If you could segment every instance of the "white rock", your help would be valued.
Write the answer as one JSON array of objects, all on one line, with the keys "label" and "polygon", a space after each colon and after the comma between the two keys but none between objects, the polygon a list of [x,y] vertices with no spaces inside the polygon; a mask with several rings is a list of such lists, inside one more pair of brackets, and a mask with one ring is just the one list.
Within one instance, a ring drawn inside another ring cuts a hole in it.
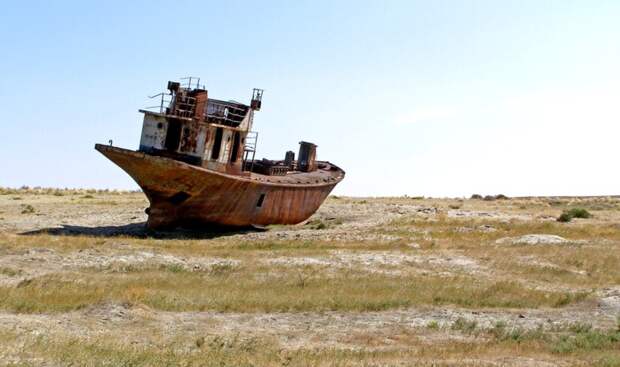
[{"label": "white rock", "polygon": [[525,244],[529,245],[552,244],[562,244],[572,242],[564,238],[556,235],[540,234],[531,234],[518,237],[507,237],[499,239],[495,242],[498,244]]}]

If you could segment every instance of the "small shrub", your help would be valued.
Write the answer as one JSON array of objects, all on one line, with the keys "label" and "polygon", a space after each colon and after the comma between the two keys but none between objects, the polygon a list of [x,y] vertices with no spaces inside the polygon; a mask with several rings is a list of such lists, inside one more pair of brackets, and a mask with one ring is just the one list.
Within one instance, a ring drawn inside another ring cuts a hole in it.
[{"label": "small shrub", "polygon": [[439,329],[439,325],[437,321],[436,320],[432,320],[425,326],[429,329],[435,330]]},{"label": "small shrub", "polygon": [[80,198],[85,199],[93,199],[94,197],[93,195],[87,194],[88,195],[84,195]]},{"label": "small shrub", "polygon": [[305,288],[308,284],[309,282],[314,276],[318,271],[317,269],[313,269],[310,267],[306,267],[299,270],[297,272],[297,276],[295,280],[295,286],[301,288]]},{"label": "small shrub", "polygon": [[483,199],[482,195],[478,194],[473,194],[470,199],[475,200],[479,200]]},{"label": "small shrub", "polygon": [[571,216],[567,213],[562,213],[557,219],[558,222],[570,222],[572,220],[572,216]]},{"label": "small shrub", "polygon": [[223,275],[227,275],[235,271],[237,267],[232,263],[227,262],[224,262],[220,263],[216,263],[211,266],[208,272],[212,275],[222,276]]},{"label": "small shrub", "polygon": [[7,275],[5,276],[13,277],[22,274],[22,270],[16,270],[11,268],[1,267],[0,268],[0,274]]},{"label": "small shrub", "polygon": [[35,208],[31,205],[29,204],[23,204],[21,205],[22,209],[21,214],[31,214],[35,212]]},{"label": "small shrub", "polygon": [[165,270],[174,273],[180,273],[185,271],[184,265],[180,264],[172,263],[174,264],[168,264],[164,265]]},{"label": "small shrub", "polygon": [[200,337],[196,339],[195,344],[197,348],[202,348],[202,347],[205,343],[205,339],[204,337]]},{"label": "small shrub", "polygon": [[585,208],[581,208],[577,207],[579,208],[572,208],[567,211],[573,218],[591,218],[592,216]]},{"label": "small shrub", "polygon": [[592,326],[591,324],[583,323],[574,323],[570,325],[569,324],[568,330],[574,333],[583,333],[588,332],[592,330]]},{"label": "small shrub", "polygon": [[472,333],[476,330],[477,324],[476,320],[469,321],[461,317],[459,317],[451,326],[452,330],[458,330],[467,333]]},{"label": "small shrub", "polygon": [[506,322],[502,321],[497,321],[493,327],[494,328],[489,329],[489,333],[493,335],[497,338],[504,338],[506,333],[506,326],[507,326]]},{"label": "small shrub", "polygon": [[328,229],[334,227],[332,226],[343,224],[342,219],[338,218],[326,218],[325,220],[321,219],[317,219],[310,221],[306,224],[309,228],[319,230]]},{"label": "small shrub", "polygon": [[310,221],[306,224],[309,228],[319,230],[326,229],[329,227],[327,223],[320,219],[317,219]]},{"label": "small shrub", "polygon": [[503,194],[493,195],[487,195],[483,197],[481,195],[475,194],[473,195],[472,195],[471,199],[476,199],[480,200],[481,199],[485,201],[505,200],[509,199],[510,198]]},{"label": "small shrub", "polygon": [[570,208],[572,209],[565,210],[557,219],[558,222],[569,222],[574,218],[591,218],[592,216],[590,212],[583,208]]}]

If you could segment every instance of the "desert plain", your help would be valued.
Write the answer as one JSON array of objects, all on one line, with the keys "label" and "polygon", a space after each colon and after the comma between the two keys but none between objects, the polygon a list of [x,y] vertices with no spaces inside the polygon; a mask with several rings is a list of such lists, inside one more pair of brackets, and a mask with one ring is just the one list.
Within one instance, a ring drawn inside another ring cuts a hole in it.
[{"label": "desert plain", "polygon": [[[181,229],[168,232],[152,232],[145,229],[147,200],[141,192],[25,188],[0,190],[0,366],[513,366],[620,366],[620,197],[559,197],[463,199],[408,197],[362,198],[331,196],[308,222],[292,226],[272,226],[264,230]],[[585,210],[592,216],[563,222],[556,220],[564,211],[575,209]]]}]

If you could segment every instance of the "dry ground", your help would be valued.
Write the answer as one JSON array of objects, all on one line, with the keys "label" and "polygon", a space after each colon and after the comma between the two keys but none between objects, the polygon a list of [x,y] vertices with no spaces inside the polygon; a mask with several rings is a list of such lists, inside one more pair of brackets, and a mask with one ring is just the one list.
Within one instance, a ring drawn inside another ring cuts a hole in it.
[{"label": "dry ground", "polygon": [[[0,190],[0,365],[39,366],[89,365],[130,366],[190,365],[245,366],[396,366],[417,365],[440,366],[620,366],[620,198],[540,198],[491,201],[411,198],[358,198],[330,197],[308,223],[296,226],[274,226],[266,231],[214,232],[179,231],[153,234],[144,229],[146,201],[141,193],[62,190]],[[565,208],[586,207],[595,217],[563,223],[554,220]]]}]

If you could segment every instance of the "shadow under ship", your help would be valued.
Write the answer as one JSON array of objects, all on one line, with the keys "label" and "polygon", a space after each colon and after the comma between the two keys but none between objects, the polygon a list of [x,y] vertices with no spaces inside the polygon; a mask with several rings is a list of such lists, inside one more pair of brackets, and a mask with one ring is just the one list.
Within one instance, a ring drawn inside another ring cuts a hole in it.
[{"label": "shadow under ship", "polygon": [[143,190],[149,201],[147,226],[151,229],[169,229],[180,226],[220,225],[237,227],[300,223],[310,217],[319,207],[332,190],[345,177],[345,172],[330,162],[316,160],[316,144],[301,141],[297,158],[293,151],[286,152],[284,160],[255,159],[258,134],[252,130],[254,113],[261,109],[263,90],[254,88],[250,104],[208,98],[208,92],[197,78],[186,78],[184,82],[168,82],[167,91],[150,98],[158,98],[159,106],[140,110],[144,115],[140,144],[137,151],[96,143],[95,148],[129,174]]}]

